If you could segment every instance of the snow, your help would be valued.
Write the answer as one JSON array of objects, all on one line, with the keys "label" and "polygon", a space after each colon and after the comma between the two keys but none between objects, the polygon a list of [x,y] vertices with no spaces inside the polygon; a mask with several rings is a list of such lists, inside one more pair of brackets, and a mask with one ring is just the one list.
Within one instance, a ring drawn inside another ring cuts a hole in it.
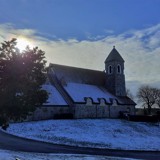
[{"label": "snow", "polygon": [[[36,153],[19,152],[12,151],[2,150],[0,150],[0,160],[116,160],[114,159],[119,160],[123,159],[121,158],[114,157],[100,156],[93,156],[87,155],[71,154],[52,154]],[[125,160],[133,160],[131,159],[127,158],[123,158]]]},{"label": "snow", "polygon": [[46,84],[41,87],[49,93],[49,97],[46,104],[45,102],[44,105],[67,105],[67,104],[61,95],[58,91],[53,85],[49,84]]},{"label": "snow", "polygon": [[[91,97],[93,100],[93,102],[99,103],[98,98],[103,98],[108,102],[110,103],[110,98],[117,99],[117,98],[108,92],[107,91],[105,88],[94,85],[85,84],[77,83],[67,83],[66,87],[65,85],[64,87],[68,94],[72,97],[75,102],[85,102],[85,97]],[[48,92],[49,93],[49,97],[46,104],[45,102],[44,105],[67,105],[67,104],[60,93],[58,91],[54,86],[49,83],[42,86],[42,88]]]},{"label": "snow", "polygon": [[83,84],[79,83],[67,83],[67,87],[66,85],[65,88],[69,95],[72,97],[75,102],[85,102],[84,98],[86,97],[90,97],[92,98],[94,102],[99,102],[98,99],[98,98],[102,98],[106,99],[106,101],[110,103],[109,97],[110,98],[112,98],[116,99],[116,97],[107,92],[104,88],[96,86],[96,85]]},{"label": "snow", "polygon": [[82,119],[80,120],[53,120],[34,122],[28,122],[11,124],[8,130],[9,133],[28,138],[60,144],[64,144],[76,146],[96,147],[101,148],[121,149],[130,150],[160,150],[159,143],[160,145],[160,126],[155,124],[138,122],[131,122],[123,120],[107,119],[92,120]]}]

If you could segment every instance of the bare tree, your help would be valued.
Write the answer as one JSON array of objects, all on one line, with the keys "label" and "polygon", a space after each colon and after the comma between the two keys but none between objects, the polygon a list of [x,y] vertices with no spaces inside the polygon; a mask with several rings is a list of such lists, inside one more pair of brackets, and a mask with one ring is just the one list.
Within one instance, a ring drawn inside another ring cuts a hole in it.
[{"label": "bare tree", "polygon": [[137,96],[139,102],[142,102],[144,107],[147,108],[148,112],[148,114],[151,114],[151,110],[153,105],[156,104],[160,106],[160,90],[156,88],[148,86],[149,85],[144,85],[146,86],[141,86],[138,91]]},{"label": "bare tree", "polygon": [[156,103],[160,108],[160,89],[157,89],[156,99]]}]

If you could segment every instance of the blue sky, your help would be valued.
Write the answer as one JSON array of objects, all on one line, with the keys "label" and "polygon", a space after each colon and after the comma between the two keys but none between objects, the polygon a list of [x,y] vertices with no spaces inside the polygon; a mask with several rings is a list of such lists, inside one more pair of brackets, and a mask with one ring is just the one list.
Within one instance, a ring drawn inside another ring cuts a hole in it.
[{"label": "blue sky", "polygon": [[41,34],[51,39],[54,38],[59,38],[63,39],[74,38],[81,40],[85,39],[89,37],[103,37],[112,34],[117,34],[127,31],[125,30],[139,29],[154,25],[160,22],[159,9],[160,11],[160,0],[0,0],[0,12],[1,10],[0,19],[0,23],[12,23],[15,28],[28,28],[35,29]]},{"label": "blue sky", "polygon": [[31,46],[37,46],[46,52],[46,57],[49,63],[54,63],[98,70],[104,70],[104,61],[115,44],[117,49],[125,60],[125,72],[127,88],[130,88],[135,94],[139,85],[147,84],[159,87],[160,85],[160,62],[159,64],[160,55],[160,0],[0,0],[0,42],[14,38],[12,37],[25,40]]}]

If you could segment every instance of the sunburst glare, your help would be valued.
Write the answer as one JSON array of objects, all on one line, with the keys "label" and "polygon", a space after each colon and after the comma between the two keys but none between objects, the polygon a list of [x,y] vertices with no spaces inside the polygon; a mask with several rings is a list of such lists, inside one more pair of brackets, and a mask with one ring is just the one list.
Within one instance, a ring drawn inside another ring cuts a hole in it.
[{"label": "sunburst glare", "polygon": [[17,47],[20,51],[21,53],[24,49],[25,51],[25,49],[28,45],[30,48],[33,48],[33,43],[26,38],[17,38]]}]

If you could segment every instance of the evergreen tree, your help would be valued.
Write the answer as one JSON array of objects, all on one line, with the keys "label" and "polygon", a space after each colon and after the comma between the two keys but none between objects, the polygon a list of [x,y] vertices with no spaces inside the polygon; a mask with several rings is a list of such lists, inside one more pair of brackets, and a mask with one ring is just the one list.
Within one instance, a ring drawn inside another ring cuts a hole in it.
[{"label": "evergreen tree", "polygon": [[22,53],[16,46],[16,39],[12,39],[11,41],[4,41],[0,49],[0,113],[1,123],[11,120],[18,120],[22,118],[26,118],[27,115],[35,110],[37,105],[38,106],[42,105],[48,98],[48,93],[42,89],[42,85],[46,82],[46,69],[45,64],[46,66],[45,56],[45,52],[38,49],[38,47],[31,49],[28,46]]}]

